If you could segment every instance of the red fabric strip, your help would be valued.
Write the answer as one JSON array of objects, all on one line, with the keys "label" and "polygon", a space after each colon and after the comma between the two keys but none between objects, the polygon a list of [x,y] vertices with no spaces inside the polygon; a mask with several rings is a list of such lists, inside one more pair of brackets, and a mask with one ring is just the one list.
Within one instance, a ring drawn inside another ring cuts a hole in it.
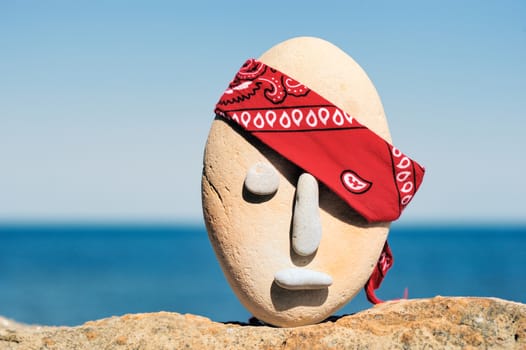
[{"label": "red fabric strip", "polygon": [[391,267],[393,265],[394,261],[393,255],[389,246],[387,242],[386,242],[383,248],[383,250],[375,267],[369,279],[364,287],[367,299],[374,304],[382,303],[384,301],[376,297],[375,292],[380,286],[387,272]]},{"label": "red fabric strip", "polygon": [[383,222],[396,220],[413,197],[422,182],[424,172],[424,168],[357,121],[356,119],[298,81],[254,59],[250,59],[244,64],[218,102],[215,110],[216,114],[236,123],[287,159],[315,177],[338,195],[365,218],[368,222]]}]

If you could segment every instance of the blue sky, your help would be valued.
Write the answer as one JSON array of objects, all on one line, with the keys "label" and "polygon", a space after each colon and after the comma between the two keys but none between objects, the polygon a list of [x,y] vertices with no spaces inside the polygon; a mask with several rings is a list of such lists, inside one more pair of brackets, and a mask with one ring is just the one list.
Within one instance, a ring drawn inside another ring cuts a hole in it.
[{"label": "blue sky", "polygon": [[0,5],[0,221],[71,220],[171,222],[201,222],[200,178],[203,152],[215,102],[244,59],[257,56],[279,42],[295,36],[316,36],[329,40],[350,54],[368,73],[382,98],[395,145],[425,166],[427,171],[423,186],[399,222],[525,222],[526,122],[526,3],[522,1],[269,1],[262,2],[220,1],[2,1]]}]

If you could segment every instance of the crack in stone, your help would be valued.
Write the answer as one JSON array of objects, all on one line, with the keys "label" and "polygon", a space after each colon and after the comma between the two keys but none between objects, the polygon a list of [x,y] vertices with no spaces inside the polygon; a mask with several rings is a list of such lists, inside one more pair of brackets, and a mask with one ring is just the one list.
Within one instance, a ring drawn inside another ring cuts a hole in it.
[{"label": "crack in stone", "polygon": [[206,183],[212,190],[215,194],[221,204],[223,211],[224,214],[228,221],[228,217],[226,214],[226,208],[223,202],[223,199],[219,191],[210,180],[209,180],[206,172],[204,172],[203,175],[203,179]]},{"label": "crack in stone", "polygon": [[0,341],[14,343],[21,343],[22,341],[22,340],[18,338],[15,334],[8,334],[6,335],[0,335]]}]

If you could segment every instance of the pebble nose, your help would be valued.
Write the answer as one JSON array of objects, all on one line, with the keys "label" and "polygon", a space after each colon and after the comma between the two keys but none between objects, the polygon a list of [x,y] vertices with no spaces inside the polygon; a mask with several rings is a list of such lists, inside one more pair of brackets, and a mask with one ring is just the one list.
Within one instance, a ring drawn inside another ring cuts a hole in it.
[{"label": "pebble nose", "polygon": [[322,229],[319,211],[319,195],[318,182],[313,176],[308,173],[304,173],[298,178],[298,183],[296,188],[295,205],[293,217],[292,232],[292,245],[294,252],[302,256],[308,256],[312,254],[317,250],[321,240]]}]

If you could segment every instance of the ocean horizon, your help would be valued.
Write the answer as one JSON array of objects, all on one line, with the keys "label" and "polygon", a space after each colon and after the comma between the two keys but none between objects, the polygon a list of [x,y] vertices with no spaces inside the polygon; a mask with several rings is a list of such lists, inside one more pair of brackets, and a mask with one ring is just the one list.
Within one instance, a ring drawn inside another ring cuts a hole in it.
[{"label": "ocean horizon", "polygon": [[[196,314],[221,322],[237,321],[246,322],[251,316],[236,298],[225,279],[213,252],[204,224],[96,224],[71,223],[0,223],[0,315],[23,323],[49,325],[80,325],[86,321],[132,313],[165,311]],[[382,299],[396,299],[402,297],[405,287],[409,292],[409,299],[448,296],[496,297],[526,304],[526,271],[526,255],[521,249],[526,243],[526,225],[470,225],[466,224],[418,225],[401,226],[393,224],[388,238],[396,260],[377,294]],[[351,314],[371,307],[361,291],[350,303],[338,311],[337,315]]]}]

